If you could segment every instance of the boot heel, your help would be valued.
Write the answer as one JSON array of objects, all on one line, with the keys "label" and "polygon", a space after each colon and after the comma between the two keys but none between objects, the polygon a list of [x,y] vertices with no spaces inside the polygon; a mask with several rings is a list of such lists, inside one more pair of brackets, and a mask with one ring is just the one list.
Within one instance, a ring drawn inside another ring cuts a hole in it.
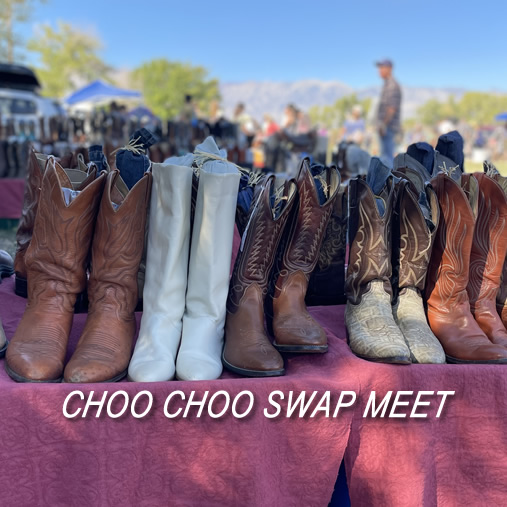
[{"label": "boot heel", "polygon": [[15,294],[21,297],[26,298],[27,298],[27,281],[25,278],[19,277],[17,274],[15,277]]}]

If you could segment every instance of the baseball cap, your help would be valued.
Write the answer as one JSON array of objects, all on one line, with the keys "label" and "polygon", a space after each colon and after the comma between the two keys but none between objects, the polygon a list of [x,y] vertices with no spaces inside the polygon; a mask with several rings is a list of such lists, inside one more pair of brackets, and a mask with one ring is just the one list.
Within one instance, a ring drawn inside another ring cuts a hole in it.
[{"label": "baseball cap", "polygon": [[393,63],[392,60],[386,58],[375,62],[375,64],[378,68],[380,66],[393,67]]}]

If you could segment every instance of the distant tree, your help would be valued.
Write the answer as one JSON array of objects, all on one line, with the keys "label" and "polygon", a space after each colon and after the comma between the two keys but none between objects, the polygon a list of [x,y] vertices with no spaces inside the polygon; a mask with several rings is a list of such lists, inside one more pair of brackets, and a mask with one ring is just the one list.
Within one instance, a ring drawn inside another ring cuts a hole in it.
[{"label": "distant tree", "polygon": [[490,124],[494,122],[494,117],[499,113],[507,111],[507,95],[503,95],[490,93],[470,92],[464,95],[458,105],[459,118],[473,125],[477,126]]},{"label": "distant tree", "polygon": [[191,95],[200,110],[206,110],[212,100],[219,98],[218,80],[208,78],[208,71],[200,66],[192,66],[191,64],[172,61],[165,59],[156,59],[147,62],[134,70],[131,76],[133,85],[141,89],[147,106],[159,117],[166,120],[177,116],[181,111],[185,102],[185,95]]},{"label": "distant tree", "polygon": [[28,44],[28,49],[39,55],[41,65],[36,70],[43,86],[42,93],[47,96],[61,98],[81,85],[86,82],[99,78],[106,78],[111,69],[105,64],[98,54],[102,46],[101,42],[97,37],[89,35],[70,24],[60,22],[56,31],[47,24],[40,27],[39,32]]},{"label": "distant tree", "polygon": [[417,113],[419,120],[425,125],[429,125],[433,126],[437,124],[441,121],[446,118],[445,104],[441,102],[436,99],[431,99],[418,108]]},{"label": "distant tree", "polygon": [[23,45],[22,38],[15,32],[15,24],[26,22],[30,19],[34,4],[45,0],[2,0],[0,8],[0,60],[4,60],[10,63],[14,63],[14,61],[21,58],[21,54],[15,50]]},{"label": "distant tree", "polygon": [[354,94],[344,96],[337,100],[334,104],[326,106],[314,106],[309,109],[309,114],[313,124],[318,124],[327,128],[337,128],[341,126],[347,117],[354,105],[361,105],[363,112],[363,116],[367,116],[369,110],[371,106],[371,99],[359,100],[355,94]]},{"label": "distant tree", "polygon": [[419,121],[425,125],[432,126],[445,119],[455,119],[464,121],[474,126],[486,125],[494,122],[494,117],[498,114],[507,110],[507,95],[479,92],[466,92],[458,102],[452,95],[446,102],[441,102],[435,99],[431,99],[418,109],[417,114]]}]

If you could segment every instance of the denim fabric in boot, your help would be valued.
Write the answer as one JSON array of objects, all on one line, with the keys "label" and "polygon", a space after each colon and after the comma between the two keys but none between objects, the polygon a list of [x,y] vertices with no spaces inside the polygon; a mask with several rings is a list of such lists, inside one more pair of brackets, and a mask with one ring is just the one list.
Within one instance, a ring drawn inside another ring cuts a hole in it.
[{"label": "denim fabric in boot", "polygon": [[119,150],[116,156],[116,166],[120,172],[121,177],[126,184],[129,190],[136,184],[150,167],[151,162],[146,154],[149,147],[156,143],[157,140],[147,129],[143,128],[136,131],[130,136],[129,143],[123,148]]},{"label": "denim fabric in boot", "polygon": [[436,148],[437,152],[451,160],[457,165],[462,173],[464,172],[464,140],[458,131],[451,131],[439,137]]}]

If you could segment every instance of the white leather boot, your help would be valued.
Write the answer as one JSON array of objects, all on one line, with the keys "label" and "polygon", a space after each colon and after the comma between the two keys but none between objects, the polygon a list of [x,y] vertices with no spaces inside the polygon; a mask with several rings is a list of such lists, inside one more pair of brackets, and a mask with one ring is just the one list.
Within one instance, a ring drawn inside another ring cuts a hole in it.
[{"label": "white leather boot", "polygon": [[189,167],[164,163],[152,165],[153,178],[145,282],[143,295],[144,307],[138,340],[128,369],[129,379],[138,382],[167,381],[173,379],[175,372],[175,360],[180,341],[187,283],[187,273],[189,249],[192,178],[193,170]]},{"label": "white leather boot", "polygon": [[235,166],[224,161],[213,160],[204,163],[200,170],[199,183],[193,228],[185,311],[183,319],[183,334],[176,366],[176,377],[182,380],[210,380],[218,378],[222,371],[221,357],[224,339],[224,329],[229,282],[235,214],[240,175]]}]

